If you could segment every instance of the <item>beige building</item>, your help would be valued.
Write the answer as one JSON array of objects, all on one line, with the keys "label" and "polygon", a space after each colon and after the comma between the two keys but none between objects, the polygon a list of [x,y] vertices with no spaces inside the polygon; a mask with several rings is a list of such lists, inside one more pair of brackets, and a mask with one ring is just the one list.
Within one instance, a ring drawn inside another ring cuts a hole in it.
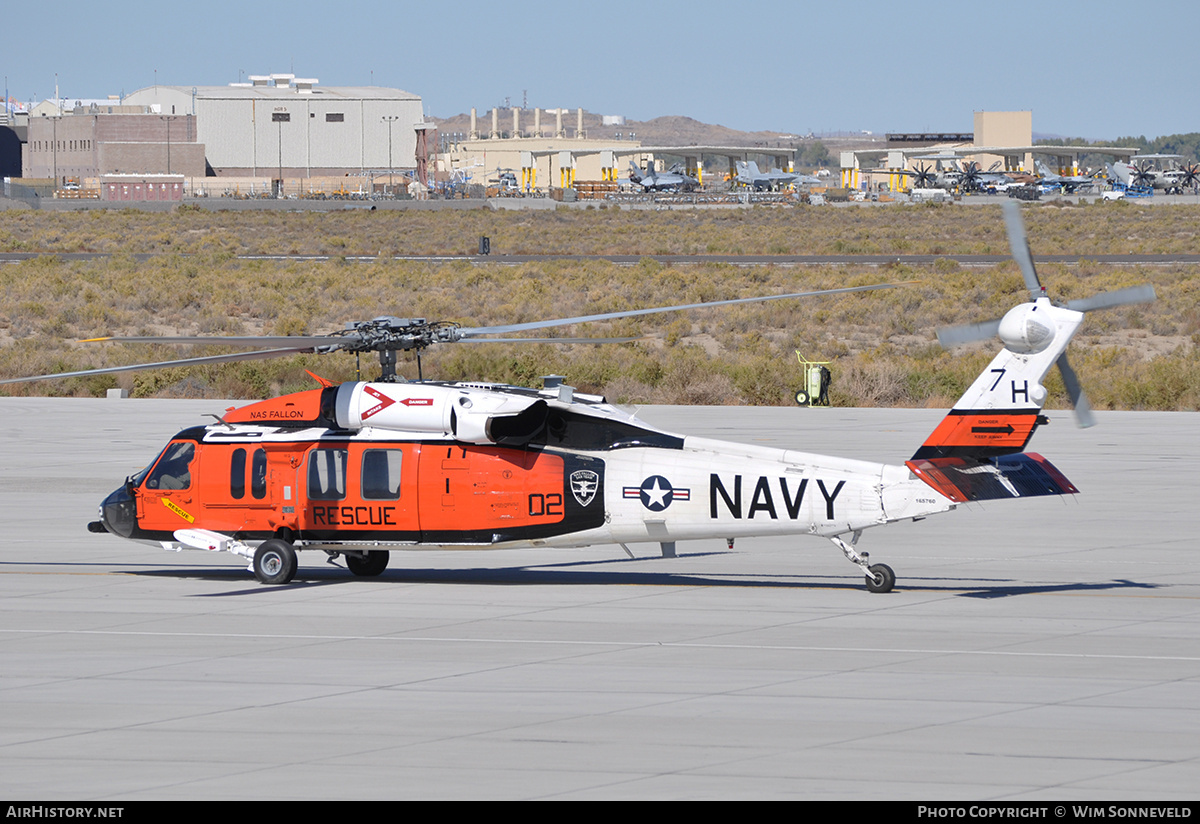
[{"label": "beige building", "polygon": [[[1028,147],[1032,145],[1032,111],[993,112],[975,111],[974,116],[974,147]],[[1007,154],[982,153],[971,157],[984,170],[990,169],[998,160],[1001,164],[1000,169],[1007,171],[1022,171],[1030,173],[1035,172],[1032,152]]]},{"label": "beige building", "polygon": [[640,163],[643,159],[639,141],[588,140],[582,126],[583,114],[580,108],[572,114],[564,109],[527,111],[513,108],[502,119],[498,109],[491,110],[490,117],[481,121],[473,109],[470,129],[465,139],[448,143],[438,157],[438,176],[481,184],[497,181],[501,172],[512,172],[521,189],[568,188],[578,181],[615,181],[623,159],[634,155]]},{"label": "beige building", "polygon": [[424,128],[421,97],[398,89],[379,87],[322,87],[316,79],[298,78],[290,74],[250,76],[250,82],[218,86],[152,86],[129,94],[122,103],[149,106],[163,115],[195,115],[198,142],[204,145],[209,172],[218,176],[305,178],[324,176],[366,176],[391,169],[417,169],[418,132]]},{"label": "beige building", "polygon": [[58,187],[70,181],[82,184],[87,179],[110,173],[151,173],[201,176],[205,174],[204,145],[196,143],[196,118],[183,115],[172,117],[140,113],[103,113],[85,109],[58,116],[48,113],[31,117],[28,122],[27,141],[22,154],[22,174],[25,178],[54,179]]},{"label": "beige building", "polygon": [[660,173],[677,163],[686,174],[702,184],[706,182],[701,160],[704,155],[726,157],[729,177],[734,177],[736,161],[763,158],[775,166],[790,169],[796,152],[793,148],[734,147],[698,145],[676,146],[645,146],[639,140],[597,139],[587,137],[582,109],[507,110],[503,115],[495,108],[483,119],[472,109],[470,129],[463,140],[449,140],[443,135],[443,149],[438,156],[438,170],[442,178],[495,186],[503,173],[511,173],[520,190],[572,187],[584,182],[614,184],[629,177],[631,163],[641,172],[652,166]]},{"label": "beige building", "polygon": [[[986,112],[977,110],[974,114],[974,131],[972,135],[942,135],[943,140],[904,140],[891,147],[893,135],[889,135],[889,150],[843,151],[841,160],[843,185],[854,188],[864,185],[885,186],[892,191],[904,191],[912,188],[914,177],[911,173],[919,168],[961,169],[963,163],[975,161],[983,173],[991,170],[1034,175],[1038,173],[1035,154],[1051,157],[1060,174],[1079,174],[1079,156],[1093,153],[1126,159],[1137,153],[1135,148],[1108,146],[1035,146],[1032,142],[1032,111]],[[902,138],[920,138],[922,135],[897,135]],[[899,146],[906,141],[912,148]]]}]

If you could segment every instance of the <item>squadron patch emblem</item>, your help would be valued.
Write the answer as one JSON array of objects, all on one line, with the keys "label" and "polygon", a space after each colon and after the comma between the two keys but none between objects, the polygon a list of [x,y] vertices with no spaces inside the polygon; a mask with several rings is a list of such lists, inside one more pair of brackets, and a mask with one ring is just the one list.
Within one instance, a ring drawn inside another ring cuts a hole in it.
[{"label": "squadron patch emblem", "polygon": [[572,493],[578,503],[584,507],[588,506],[595,497],[598,487],[599,475],[593,470],[577,470],[570,475],[570,485]]}]

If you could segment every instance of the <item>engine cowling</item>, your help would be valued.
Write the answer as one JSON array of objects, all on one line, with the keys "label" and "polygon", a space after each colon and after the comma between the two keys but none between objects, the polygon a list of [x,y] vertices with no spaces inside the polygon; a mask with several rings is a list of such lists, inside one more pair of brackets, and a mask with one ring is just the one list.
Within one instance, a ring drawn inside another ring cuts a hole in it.
[{"label": "engine cowling", "polygon": [[353,382],[338,387],[335,405],[336,424],[341,428],[356,431],[366,426],[395,431],[448,436],[467,443],[516,445],[527,443],[544,427],[548,411],[548,404],[542,398],[513,396],[474,388],[421,384],[405,384]]}]

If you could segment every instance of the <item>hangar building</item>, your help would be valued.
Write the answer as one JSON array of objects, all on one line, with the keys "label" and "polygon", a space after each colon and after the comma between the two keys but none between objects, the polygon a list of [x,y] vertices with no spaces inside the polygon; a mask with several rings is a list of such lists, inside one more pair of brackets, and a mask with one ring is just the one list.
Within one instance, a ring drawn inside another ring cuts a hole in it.
[{"label": "hangar building", "polygon": [[209,175],[287,178],[360,174],[373,170],[416,169],[418,133],[423,127],[422,98],[403,90],[380,87],[321,87],[316,79],[302,79],[288,73],[249,77],[251,82],[217,86],[152,86],[131,93],[122,100],[125,105],[148,106],[161,116],[195,117],[195,141],[204,145]]}]

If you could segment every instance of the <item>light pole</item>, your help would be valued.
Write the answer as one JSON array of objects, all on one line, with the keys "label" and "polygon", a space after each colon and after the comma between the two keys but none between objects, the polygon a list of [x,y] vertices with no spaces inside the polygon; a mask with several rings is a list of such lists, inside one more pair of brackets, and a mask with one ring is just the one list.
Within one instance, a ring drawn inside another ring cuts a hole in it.
[{"label": "light pole", "polygon": [[58,151],[57,130],[57,124],[60,119],[60,115],[51,115],[52,125],[53,176],[55,181],[54,185],[56,190],[61,185],[58,179],[58,174],[57,155]]},{"label": "light pole", "polygon": [[279,124],[278,128],[279,132],[278,142],[279,160],[279,190],[277,196],[283,199],[284,193],[282,166],[282,124],[285,122],[290,122],[290,113],[286,112],[274,112],[271,119]]},{"label": "light pole", "polygon": [[167,129],[167,175],[171,174],[171,150],[170,127],[170,123],[178,117],[174,115],[170,116],[160,115],[160,120],[166,121]]},{"label": "light pole", "polygon": [[389,177],[387,193],[392,194],[393,171],[392,164],[392,125],[400,116],[383,116],[382,121],[388,124],[389,146]]}]

